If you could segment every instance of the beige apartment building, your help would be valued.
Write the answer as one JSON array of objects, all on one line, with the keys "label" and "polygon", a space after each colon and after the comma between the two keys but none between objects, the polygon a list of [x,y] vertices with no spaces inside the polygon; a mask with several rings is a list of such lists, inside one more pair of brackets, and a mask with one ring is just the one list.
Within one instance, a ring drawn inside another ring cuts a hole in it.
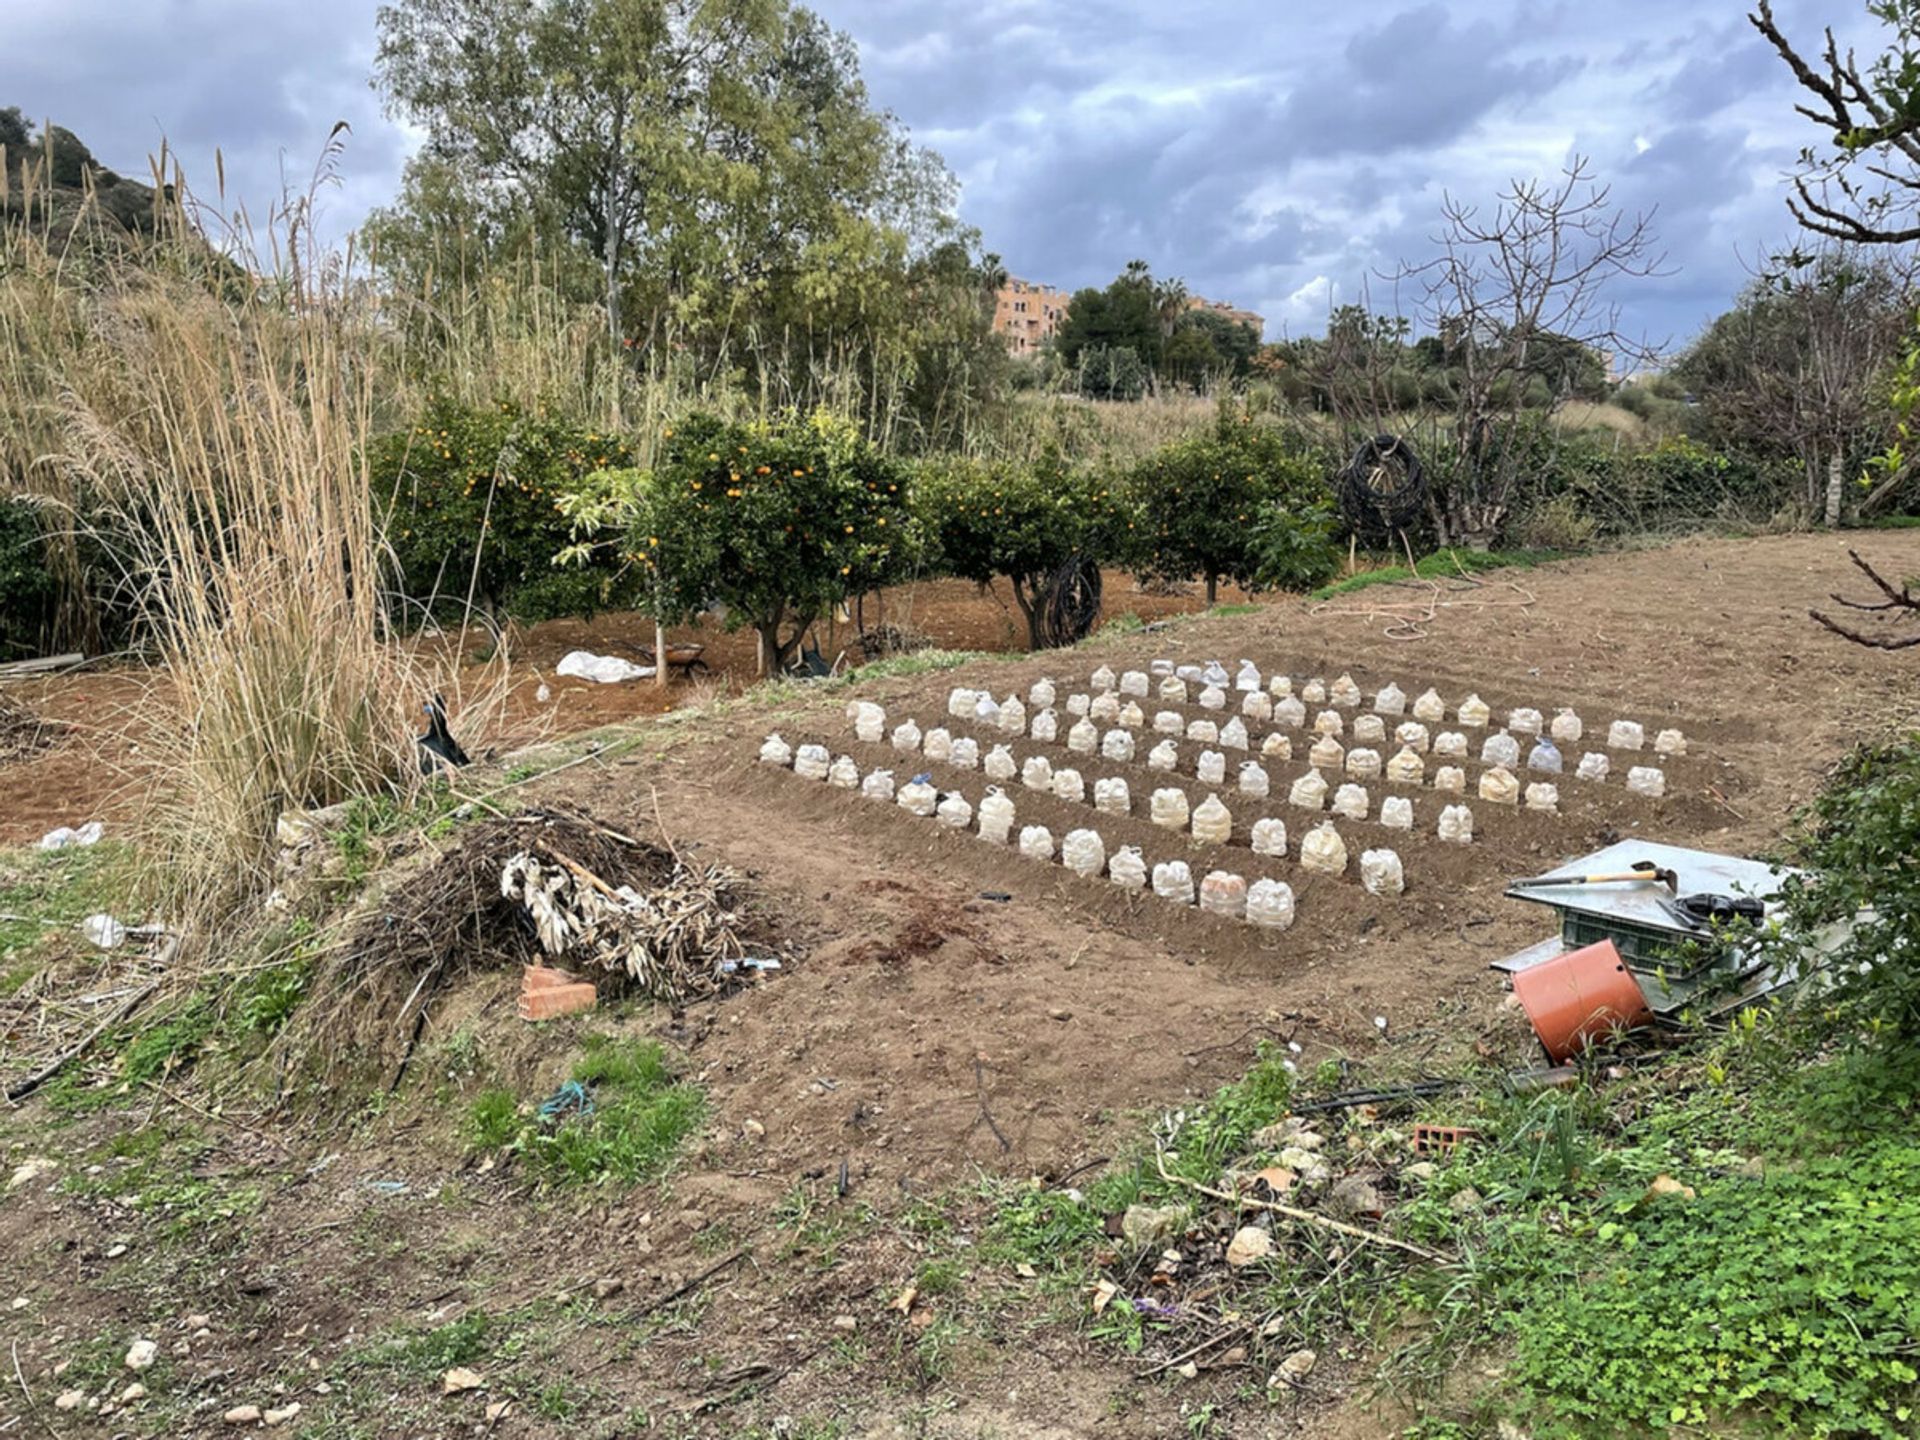
[{"label": "beige apartment building", "polygon": [[1187,306],[1189,310],[1207,310],[1235,323],[1251,326],[1258,336],[1264,336],[1264,318],[1256,312],[1235,307],[1228,302],[1211,300],[1197,295],[1188,297]]},{"label": "beige apartment building", "polygon": [[1065,316],[1070,298],[1068,292],[1046,285],[1011,277],[997,293],[993,321],[994,332],[1005,337],[1010,353],[1017,357],[1035,353],[1054,336]]}]

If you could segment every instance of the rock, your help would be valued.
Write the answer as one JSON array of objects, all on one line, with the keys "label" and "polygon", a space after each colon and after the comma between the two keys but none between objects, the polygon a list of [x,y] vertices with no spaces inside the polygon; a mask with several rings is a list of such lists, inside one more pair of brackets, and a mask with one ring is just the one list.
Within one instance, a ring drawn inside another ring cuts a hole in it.
[{"label": "rock", "polygon": [[1269,1256],[1273,1249],[1272,1238],[1268,1231],[1257,1226],[1244,1226],[1236,1232],[1226,1249],[1226,1261],[1232,1267],[1238,1269],[1255,1263]]},{"label": "rock", "polygon": [[505,1416],[511,1406],[511,1400],[492,1401],[487,1405],[485,1414],[487,1422],[491,1425]]},{"label": "rock", "polygon": [[1056,1007],[1049,1009],[1048,1014],[1050,1018],[1058,1022],[1065,1022],[1071,1020],[1071,1010]]},{"label": "rock", "polygon": [[75,1389],[62,1392],[54,1401],[56,1409],[63,1411],[69,1411],[79,1408],[85,1401],[86,1397],[83,1391]]},{"label": "rock", "polygon": [[763,1124],[757,1120],[750,1118],[743,1123],[743,1132],[748,1138],[757,1140],[763,1138],[766,1132]]},{"label": "rock", "polygon": [[677,1218],[681,1227],[690,1232],[697,1232],[705,1228],[707,1220],[702,1212],[692,1209],[680,1211]]},{"label": "rock", "polygon": [[144,1385],[137,1382],[127,1386],[118,1397],[119,1403],[123,1405],[130,1404],[144,1398],[148,1392]]},{"label": "rock", "polygon": [[143,1338],[135,1340],[130,1346],[124,1358],[124,1363],[127,1368],[137,1371],[141,1371],[151,1367],[157,1358],[159,1347],[155,1341]]},{"label": "rock", "polygon": [[836,1316],[832,1323],[835,1330],[846,1332],[853,1332],[857,1330],[858,1323],[856,1317],[846,1314]]},{"label": "rock", "polygon": [[298,1416],[302,1408],[299,1402],[291,1402],[283,1408],[265,1410],[263,1417],[264,1423],[270,1428],[276,1428],[286,1424]]},{"label": "rock", "polygon": [[1433,1162],[1421,1161],[1404,1167],[1400,1173],[1403,1178],[1414,1180],[1424,1184],[1432,1181],[1438,1173],[1438,1168]]},{"label": "rock", "polygon": [[14,1311],[21,1311],[27,1309],[31,1303],[30,1299],[25,1296],[18,1296],[11,1301],[10,1308]]},{"label": "rock", "polygon": [[1136,1250],[1160,1249],[1175,1236],[1187,1220],[1186,1206],[1176,1204],[1158,1208],[1139,1204],[1128,1206],[1122,1218],[1121,1228],[1123,1237]]},{"label": "rock", "polygon": [[1312,1151],[1289,1145],[1279,1153],[1278,1162],[1280,1166],[1293,1172],[1300,1183],[1308,1185],[1321,1183],[1329,1178],[1330,1172],[1326,1161]]},{"label": "rock", "polygon": [[1449,1209],[1457,1214],[1463,1214],[1481,1208],[1484,1199],[1475,1188],[1469,1186],[1455,1193],[1448,1201]]},{"label": "rock", "polygon": [[1337,1218],[1350,1219],[1359,1216],[1377,1216],[1385,1209],[1379,1190],[1368,1180],[1359,1176],[1348,1176],[1332,1187],[1327,1196],[1327,1206]]},{"label": "rock", "polygon": [[226,1423],[234,1425],[255,1424],[262,1420],[263,1414],[259,1406],[252,1404],[244,1404],[230,1409],[224,1413],[223,1419]]},{"label": "rock", "polygon": [[1198,1372],[1198,1367],[1192,1360],[1180,1365],[1176,1371],[1182,1378],[1190,1380],[1197,1378]]},{"label": "rock", "polygon": [[105,1253],[105,1258],[109,1260],[117,1259],[128,1253],[129,1246],[124,1243],[114,1243]]},{"label": "rock", "polygon": [[1658,1198],[1669,1196],[1676,1196],[1688,1200],[1696,1199],[1696,1193],[1692,1187],[1686,1186],[1663,1172],[1650,1183],[1643,1197],[1643,1203]]},{"label": "rock", "polygon": [[16,1166],[10,1177],[7,1187],[9,1192],[44,1175],[50,1174],[58,1168],[57,1162],[43,1157],[33,1157]]},{"label": "rock", "polygon": [[625,1282],[619,1278],[609,1277],[596,1281],[592,1289],[596,1299],[604,1300],[612,1298],[620,1294],[625,1289]]},{"label": "rock", "polygon": [[1309,1348],[1290,1353],[1279,1365],[1270,1382],[1275,1385],[1298,1386],[1311,1374],[1317,1362],[1317,1353]]},{"label": "rock", "polygon": [[187,1316],[182,1324],[190,1333],[210,1328],[211,1320],[209,1315],[202,1313],[194,1313]]},{"label": "rock", "polygon": [[454,1394],[483,1388],[486,1383],[483,1376],[471,1369],[464,1367],[456,1367],[446,1371],[442,1378],[443,1394]]}]

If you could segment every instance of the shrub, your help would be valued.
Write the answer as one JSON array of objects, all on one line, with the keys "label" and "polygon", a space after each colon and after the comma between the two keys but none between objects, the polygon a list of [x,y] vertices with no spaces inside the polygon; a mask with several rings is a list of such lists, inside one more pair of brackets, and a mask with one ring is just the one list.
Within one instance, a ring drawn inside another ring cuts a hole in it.
[{"label": "shrub", "polygon": [[577,539],[561,500],[587,476],[631,465],[631,451],[624,441],[550,414],[544,406],[529,410],[504,402],[476,409],[438,400],[409,432],[384,436],[372,449],[371,469],[405,598],[444,615],[459,614],[469,594],[487,611],[533,621],[630,603],[639,577],[606,557],[590,567],[557,571],[554,558]]},{"label": "shrub", "polygon": [[24,500],[0,497],[0,656],[40,653],[52,630],[58,592],[47,562],[38,510]]}]

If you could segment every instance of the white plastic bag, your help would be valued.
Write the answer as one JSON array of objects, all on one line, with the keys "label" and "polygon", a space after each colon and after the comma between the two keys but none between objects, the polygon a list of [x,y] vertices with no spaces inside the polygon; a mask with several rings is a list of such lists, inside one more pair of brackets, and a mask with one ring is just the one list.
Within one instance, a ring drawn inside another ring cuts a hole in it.
[{"label": "white plastic bag", "polygon": [[1152,728],[1155,733],[1174,736],[1184,735],[1185,719],[1178,711],[1162,710],[1155,713]]},{"label": "white plastic bag", "polygon": [[1578,743],[1584,732],[1583,722],[1578,714],[1570,708],[1563,708],[1558,711],[1550,725],[1550,735],[1555,743],[1562,746],[1570,746]]},{"label": "white plastic bag", "polygon": [[1091,697],[1085,693],[1075,693],[1069,695],[1064,707],[1066,713],[1077,718],[1087,715],[1091,706]]},{"label": "white plastic bag", "polygon": [[1205,912],[1227,918],[1242,919],[1245,915],[1248,886],[1243,876],[1217,869],[1206,874],[1201,883],[1199,893],[1199,907]]},{"label": "white plastic bag", "polygon": [[941,799],[936,809],[935,819],[943,826],[955,829],[966,829],[973,819],[973,807],[959,791],[949,793]]},{"label": "white plastic bag", "polygon": [[1227,698],[1225,690],[1218,686],[1210,685],[1202,690],[1198,698],[1198,703],[1201,708],[1212,711],[1222,711],[1226,708]]},{"label": "white plastic bag", "polygon": [[1557,786],[1544,782],[1530,782],[1525,788],[1524,798],[1525,806],[1528,810],[1557,814],[1559,798]]},{"label": "white plastic bag", "polygon": [[1355,743],[1377,746],[1382,745],[1386,742],[1386,727],[1384,719],[1377,715],[1368,713],[1355,716],[1351,732],[1351,737]]},{"label": "white plastic bag", "polygon": [[1015,695],[1010,695],[999,705],[998,726],[1002,732],[1013,735],[1024,735],[1026,728],[1026,710],[1024,704]]},{"label": "white plastic bag", "polygon": [[904,753],[916,753],[920,750],[922,742],[922,731],[914,720],[909,719],[895,727],[891,734],[891,741],[893,748]]},{"label": "white plastic bag", "polygon": [[802,744],[795,753],[793,769],[797,775],[810,780],[826,780],[830,768],[831,758],[826,746],[817,744]]},{"label": "white plastic bag", "polygon": [[1441,766],[1435,772],[1432,784],[1436,791],[1449,793],[1464,794],[1466,789],[1466,781],[1464,769],[1456,766]]},{"label": "white plastic bag", "polygon": [[1122,846],[1109,858],[1108,871],[1112,883],[1126,890],[1142,890],[1147,882],[1147,871],[1138,846]]},{"label": "white plastic bag", "polygon": [[1476,694],[1471,694],[1461,704],[1456,713],[1457,722],[1465,729],[1484,729],[1489,723],[1492,709]]},{"label": "white plastic bag", "polygon": [[1512,767],[1520,763],[1520,742],[1512,735],[1504,731],[1490,733],[1482,744],[1480,756],[1482,763]]},{"label": "white plastic bag", "polygon": [[1423,755],[1429,751],[1431,743],[1428,727],[1416,721],[1408,721],[1397,726],[1394,733],[1396,743]]},{"label": "white plastic bag", "polygon": [[1662,798],[1665,793],[1665,775],[1661,769],[1654,767],[1637,767],[1630,767],[1627,779],[1627,788],[1634,793],[1650,798]]},{"label": "white plastic bag", "polygon": [[1446,718],[1445,702],[1435,689],[1429,688],[1413,701],[1412,712],[1413,718],[1430,726],[1437,724]]},{"label": "white plastic bag", "polygon": [[1149,818],[1153,824],[1161,828],[1178,831],[1186,829],[1190,816],[1188,798],[1183,790],[1172,788],[1163,788],[1155,791],[1150,800]]},{"label": "white plastic bag", "polygon": [[1684,757],[1687,753],[1687,742],[1682,730],[1669,728],[1659,731],[1654,742],[1655,753],[1662,757]]},{"label": "white plastic bag", "polygon": [[999,787],[990,787],[978,808],[978,833],[981,839],[997,845],[1006,845],[1015,817],[1015,806]]},{"label": "white plastic bag", "polygon": [[1190,740],[1210,745],[1219,743],[1219,728],[1215,721],[1207,720],[1194,720],[1186,727],[1186,737]]},{"label": "white plastic bag", "polygon": [[1230,840],[1232,827],[1231,813],[1217,795],[1210,794],[1191,814],[1191,830],[1194,840],[1201,843],[1225,845]]},{"label": "white plastic bag", "polygon": [[1414,821],[1413,799],[1403,796],[1389,796],[1382,799],[1379,814],[1379,823],[1384,827],[1411,831]]},{"label": "white plastic bag", "polygon": [[1307,833],[1300,843],[1300,864],[1302,868],[1320,873],[1337,875],[1344,872],[1348,861],[1348,854],[1345,842],[1330,822],[1324,822]]},{"label": "white plastic bag", "polygon": [[1099,729],[1091,719],[1081,719],[1069,730],[1066,741],[1067,748],[1077,753],[1089,754],[1095,751],[1099,742]]},{"label": "white plastic bag", "polygon": [[1609,749],[1637,751],[1644,747],[1644,727],[1637,722],[1626,720],[1615,720],[1609,728],[1608,745]]},{"label": "white plastic bag", "polygon": [[1145,672],[1134,670],[1125,672],[1120,678],[1119,689],[1122,694],[1134,697],[1145,698],[1150,692],[1150,678]]},{"label": "white plastic bag", "polygon": [[969,688],[955,687],[949,693],[947,711],[950,718],[965,719],[976,719],[976,710],[980,697],[979,693]]},{"label": "white plastic bag", "polygon": [[1277,701],[1290,697],[1293,693],[1292,679],[1289,675],[1281,673],[1272,675],[1268,680],[1267,687],[1269,694]]},{"label": "white plastic bag", "polygon": [[1271,717],[1273,708],[1273,698],[1261,691],[1254,691],[1246,694],[1243,699],[1240,711],[1241,715],[1251,719],[1264,721]]},{"label": "white plastic bag", "polygon": [[1043,826],[1028,826],[1022,828],[1019,838],[1019,853],[1023,858],[1039,861],[1050,861],[1054,854],[1054,843],[1050,830]]},{"label": "white plastic bag", "polygon": [[1104,692],[1093,697],[1090,703],[1086,718],[1100,723],[1109,725],[1116,722],[1121,711],[1121,702],[1113,692]]},{"label": "white plastic bag", "polygon": [[1049,708],[1034,714],[1030,723],[1030,733],[1033,739],[1043,742],[1052,742],[1056,740],[1058,732],[1058,721],[1055,712]]},{"label": "white plastic bag", "polygon": [[924,781],[915,779],[900,787],[896,795],[896,805],[914,815],[924,818],[933,816],[937,808],[939,797],[935,787]]},{"label": "white plastic bag", "polygon": [[861,793],[863,797],[871,800],[890,801],[894,798],[894,785],[893,772],[889,770],[876,770],[868,773],[861,782]]},{"label": "white plastic bag", "polygon": [[1363,697],[1360,688],[1349,674],[1343,673],[1329,688],[1329,700],[1333,705],[1343,708],[1359,708]]},{"label": "white plastic bag", "polygon": [[999,728],[1000,720],[999,706],[987,692],[979,692],[976,697],[973,719],[977,726]]},{"label": "white plastic bag", "polygon": [[1315,767],[1337,773],[1344,768],[1345,749],[1337,739],[1329,735],[1320,738],[1309,750],[1309,763]]},{"label": "white plastic bag", "polygon": [[864,743],[881,743],[885,733],[885,710],[880,706],[871,702],[859,701],[852,705],[852,718],[857,739]]},{"label": "white plastic bag", "polygon": [[[783,766],[791,765],[793,758],[793,748],[776,732],[765,737],[759,752],[759,760],[765,763]],[[46,849],[60,848],[71,843],[70,832],[55,831],[41,841],[41,848]],[[49,843],[59,837],[56,843]]]},{"label": "white plastic bag", "polygon": [[1021,781],[1025,787],[1034,790],[1051,790],[1053,774],[1051,763],[1045,755],[1035,755],[1027,758],[1021,768]]},{"label": "white plastic bag", "polygon": [[1538,773],[1560,774],[1564,771],[1564,760],[1562,754],[1550,739],[1543,738],[1536,743],[1529,752],[1527,758],[1527,768]]},{"label": "white plastic bag", "polygon": [[1170,739],[1157,743],[1149,753],[1147,761],[1148,767],[1153,770],[1170,772],[1177,768],[1178,760],[1178,746]]},{"label": "white plastic bag", "polygon": [[1103,664],[1090,676],[1090,684],[1092,689],[1097,692],[1112,691],[1116,685],[1116,676],[1111,667]]},{"label": "white plastic bag", "polygon": [[1224,783],[1226,759],[1222,752],[1211,750],[1202,750],[1196,762],[1196,777],[1203,783],[1213,785]]},{"label": "white plastic bag", "polygon": [[1464,844],[1471,842],[1473,835],[1473,818],[1470,809],[1462,804],[1443,808],[1438,819],[1437,838],[1443,842]]},{"label": "white plastic bag", "polygon": [[1133,758],[1135,750],[1135,740],[1131,731],[1120,727],[1107,732],[1101,739],[1100,752],[1106,760],[1122,763],[1130,762]]},{"label": "white plastic bag", "polygon": [[1298,697],[1288,696],[1275,703],[1272,718],[1275,724],[1291,729],[1297,729],[1304,725],[1307,712],[1306,706]]},{"label": "white plastic bag", "polygon": [[1488,802],[1503,805],[1515,805],[1519,802],[1521,788],[1517,777],[1503,765],[1497,765],[1481,774],[1478,786],[1479,797]]},{"label": "white plastic bag", "polygon": [[947,763],[951,756],[952,739],[950,734],[945,728],[936,727],[927,731],[923,739],[923,751],[928,759],[940,763]]},{"label": "white plastic bag", "polygon": [[1061,855],[1063,864],[1075,873],[1087,878],[1097,878],[1106,866],[1106,854],[1103,840],[1096,831],[1083,828],[1069,831],[1062,842]]},{"label": "white plastic bag", "polygon": [[1399,896],[1405,889],[1404,871],[1401,860],[1395,851],[1383,848],[1363,851],[1360,862],[1361,884],[1368,893],[1383,897]]},{"label": "white plastic bag", "polygon": [[1540,710],[1522,707],[1510,710],[1505,728],[1515,736],[1530,738],[1540,736],[1543,728],[1543,719]]},{"label": "white plastic bag", "polygon": [[1579,779],[1592,782],[1603,782],[1610,772],[1610,759],[1606,754],[1599,752],[1586,752],[1580,761],[1576,772]]},{"label": "white plastic bag", "polygon": [[1130,793],[1127,781],[1123,778],[1115,777],[1096,780],[1094,788],[1094,804],[1096,809],[1107,813],[1124,815],[1130,813]]},{"label": "white plastic bag", "polygon": [[1175,676],[1169,676],[1161,681],[1157,692],[1160,699],[1165,702],[1184,705],[1188,699],[1188,688],[1186,682]]},{"label": "white plastic bag", "polygon": [[841,755],[834,760],[827,773],[827,781],[832,787],[852,790],[860,786],[860,773],[857,765],[849,755]]},{"label": "white plastic bag", "polygon": [[1339,816],[1357,821],[1366,819],[1370,806],[1370,796],[1363,786],[1351,782],[1341,785],[1335,793],[1331,806],[1333,813]]},{"label": "white plastic bag", "polygon": [[1145,714],[1139,704],[1129,699],[1121,708],[1117,717],[1118,724],[1127,729],[1137,731],[1145,726]]},{"label": "white plastic bag", "polygon": [[1323,705],[1327,702],[1328,694],[1326,683],[1321,677],[1309,678],[1301,689],[1300,696],[1305,703],[1311,706]]},{"label": "white plastic bag", "polygon": [[1222,663],[1217,658],[1209,661],[1200,673],[1201,684],[1225,688],[1230,682],[1230,676]]},{"label": "white plastic bag", "polygon": [[1018,765],[1007,744],[996,744],[984,760],[982,769],[989,779],[1000,781],[1011,780],[1018,772]]},{"label": "white plastic bag", "polygon": [[1433,738],[1432,753],[1436,756],[1450,758],[1464,758],[1468,753],[1468,741],[1462,732],[1447,732],[1443,731]]},{"label": "white plastic bag", "polygon": [[979,745],[972,737],[959,737],[953,741],[949,763],[958,768],[970,769],[977,768],[980,762]]},{"label": "white plastic bag", "polygon": [[1373,707],[1374,712],[1382,716],[1396,717],[1405,714],[1407,703],[1405,694],[1394,682],[1390,682],[1376,693]]},{"label": "white plastic bag", "polygon": [[1041,677],[1030,686],[1028,697],[1028,707],[1036,711],[1047,710],[1055,704],[1056,690],[1053,682],[1047,677]]},{"label": "white plastic bag", "polygon": [[1153,892],[1160,898],[1191,906],[1194,900],[1194,888],[1190,869],[1185,862],[1176,860],[1157,864],[1153,867],[1152,876]]},{"label": "white plastic bag", "polygon": [[1293,782],[1289,792],[1289,803],[1295,807],[1318,812],[1325,807],[1328,791],[1328,783],[1317,770],[1311,769]]},{"label": "white plastic bag", "polygon": [[1413,748],[1404,746],[1385,764],[1385,775],[1390,782],[1401,785],[1418,786],[1424,781],[1425,762]]},{"label": "white plastic bag", "polygon": [[1261,755],[1269,760],[1287,761],[1292,758],[1292,743],[1290,737],[1279,731],[1271,731],[1266,735],[1261,747]]},{"label": "white plastic bag", "polygon": [[1287,830],[1283,820],[1269,817],[1258,820],[1253,825],[1250,838],[1250,846],[1254,853],[1271,856],[1285,856],[1287,847]]},{"label": "white plastic bag", "polygon": [[1052,792],[1056,798],[1069,803],[1082,803],[1085,799],[1085,787],[1083,777],[1077,769],[1064,768],[1054,772],[1052,779]]},{"label": "white plastic bag", "polygon": [[1316,735],[1337,738],[1343,735],[1345,731],[1344,719],[1337,710],[1324,710],[1315,717],[1313,729]]},{"label": "white plastic bag", "polygon": [[1270,879],[1261,879],[1253,882],[1247,891],[1245,917],[1248,923],[1260,928],[1281,931],[1291,927],[1295,918],[1295,899],[1291,887],[1284,882]]},{"label": "white plastic bag", "polygon": [[1361,779],[1377,778],[1382,770],[1382,759],[1378,751],[1367,747],[1358,747],[1348,750],[1345,761],[1345,770],[1348,775]]},{"label": "white plastic bag", "polygon": [[1249,738],[1247,728],[1243,720],[1237,716],[1228,720],[1219,730],[1218,743],[1226,748],[1244,751],[1249,748]]},{"label": "white plastic bag", "polygon": [[1270,794],[1270,774],[1256,761],[1248,760],[1241,764],[1238,772],[1237,787],[1240,794],[1255,798],[1265,798]]},{"label": "white plastic bag", "polygon": [[1234,682],[1237,691],[1255,693],[1259,692],[1261,687],[1261,676],[1259,671],[1250,660],[1242,658]]}]

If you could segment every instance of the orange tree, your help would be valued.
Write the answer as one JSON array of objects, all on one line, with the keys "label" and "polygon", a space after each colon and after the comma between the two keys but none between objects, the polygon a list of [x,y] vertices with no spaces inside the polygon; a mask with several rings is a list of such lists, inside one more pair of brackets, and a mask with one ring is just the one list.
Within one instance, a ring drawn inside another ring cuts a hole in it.
[{"label": "orange tree", "polygon": [[1122,492],[1103,475],[1071,467],[1051,452],[1028,464],[945,458],[923,462],[917,482],[915,504],[936,568],[983,586],[1004,575],[1028,628],[1029,648],[1043,648],[1041,613],[1048,579],[1076,556],[1103,564],[1123,553],[1133,520]]},{"label": "orange tree", "polygon": [[1317,461],[1291,447],[1285,437],[1246,418],[1223,413],[1213,435],[1168,445],[1137,465],[1127,480],[1131,501],[1138,513],[1130,563],[1139,574],[1169,580],[1203,579],[1209,606],[1216,602],[1219,581],[1225,578],[1250,590],[1307,588],[1327,577],[1337,565],[1332,497]]},{"label": "orange tree", "polygon": [[761,636],[763,664],[776,673],[790,667],[810,626],[843,599],[905,578],[919,555],[919,537],[910,512],[908,471],[867,443],[850,422],[824,411],[804,418],[789,415],[770,422],[736,423],[700,413],[664,430],[652,469],[614,472],[578,492],[567,505],[577,527],[590,532],[608,524],[619,528],[623,555],[639,572],[637,607],[663,624],[684,624],[702,611],[719,610],[729,628],[751,626]]}]

